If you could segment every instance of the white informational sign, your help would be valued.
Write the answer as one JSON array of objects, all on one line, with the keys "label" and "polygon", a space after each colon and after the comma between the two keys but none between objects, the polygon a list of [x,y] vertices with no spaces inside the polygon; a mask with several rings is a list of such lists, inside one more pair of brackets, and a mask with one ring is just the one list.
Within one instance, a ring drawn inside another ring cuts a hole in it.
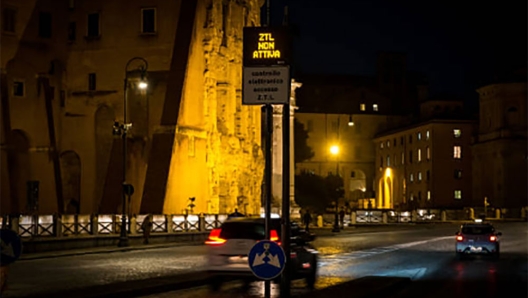
[{"label": "white informational sign", "polygon": [[290,71],[288,66],[266,66],[262,67],[243,67],[243,96],[242,103],[246,105],[282,104],[289,104],[290,96]]}]

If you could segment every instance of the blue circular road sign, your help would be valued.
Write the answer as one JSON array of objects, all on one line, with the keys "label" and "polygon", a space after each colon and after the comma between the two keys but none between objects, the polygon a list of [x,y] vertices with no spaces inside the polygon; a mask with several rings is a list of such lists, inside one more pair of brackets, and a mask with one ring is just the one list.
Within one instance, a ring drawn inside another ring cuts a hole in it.
[{"label": "blue circular road sign", "polygon": [[280,245],[275,242],[267,240],[259,241],[253,246],[248,255],[248,263],[251,270],[256,277],[265,280],[270,280],[275,278],[281,274],[285,266],[286,259],[284,251]]},{"label": "blue circular road sign", "polygon": [[20,238],[17,233],[9,229],[0,229],[0,262],[3,266],[12,263],[17,260],[20,256],[22,249],[22,243]]}]

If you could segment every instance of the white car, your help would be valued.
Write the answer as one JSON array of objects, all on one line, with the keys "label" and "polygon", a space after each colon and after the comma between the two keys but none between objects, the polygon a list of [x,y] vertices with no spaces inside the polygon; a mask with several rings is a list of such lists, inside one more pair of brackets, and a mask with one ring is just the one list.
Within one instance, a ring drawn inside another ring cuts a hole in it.
[{"label": "white car", "polygon": [[[238,217],[226,220],[220,228],[212,230],[208,238],[205,243],[208,247],[207,260],[207,268],[210,284],[213,290],[218,290],[224,281],[231,279],[244,279],[246,287],[252,281],[257,280],[250,268],[248,262],[248,254],[255,243],[265,238],[265,222],[264,218],[258,218]],[[314,240],[314,235],[303,230],[295,223],[291,223],[291,266],[290,279],[296,279],[305,278],[309,287],[313,288],[316,280],[317,264],[317,260],[318,252],[311,246],[309,242]],[[270,235],[270,240],[280,243],[280,234],[281,228],[280,219],[276,218],[272,218],[270,224],[271,228]]]},{"label": "white car", "polygon": [[461,225],[460,230],[456,232],[456,243],[455,248],[457,257],[462,258],[465,256],[473,254],[483,254],[491,256],[498,259],[500,255],[500,240],[501,232],[497,232],[491,223],[476,222],[474,223],[466,223]]}]

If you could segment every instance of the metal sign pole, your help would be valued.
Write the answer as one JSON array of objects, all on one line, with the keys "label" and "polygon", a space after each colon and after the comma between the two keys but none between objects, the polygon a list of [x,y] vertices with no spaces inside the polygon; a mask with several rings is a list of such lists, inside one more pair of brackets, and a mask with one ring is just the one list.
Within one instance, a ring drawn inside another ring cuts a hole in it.
[{"label": "metal sign pole", "polygon": [[282,283],[280,289],[280,298],[290,298],[290,242],[291,238],[290,233],[290,157],[290,104],[283,104],[283,110],[282,128],[283,150],[282,154],[283,160],[282,166],[283,164],[282,195],[282,233],[281,237],[282,241],[282,245],[286,258],[285,267],[282,276]]},{"label": "metal sign pole", "polygon": [[[265,185],[265,238],[270,241],[270,225],[271,211],[272,189],[272,145],[273,123],[273,108],[271,104],[266,104],[263,108],[265,116],[266,131],[265,146],[265,179],[264,183]],[[265,280],[265,298],[270,298],[271,294],[271,284],[269,280]]]}]

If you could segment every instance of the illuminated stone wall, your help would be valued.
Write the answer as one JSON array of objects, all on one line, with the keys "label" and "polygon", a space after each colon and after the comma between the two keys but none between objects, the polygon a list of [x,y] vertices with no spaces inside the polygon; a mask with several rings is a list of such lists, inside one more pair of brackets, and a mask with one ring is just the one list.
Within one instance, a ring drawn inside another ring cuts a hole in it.
[{"label": "illuminated stone wall", "polygon": [[[80,213],[98,213],[105,203],[110,213],[120,212],[122,174],[117,171],[121,158],[119,140],[112,138],[112,125],[115,120],[123,122],[123,82],[126,62],[133,57],[141,57],[148,61],[148,89],[145,93],[137,88],[137,74],[130,73],[131,84],[128,93],[128,121],[133,123],[128,144],[127,179],[136,188],[130,202],[130,213],[140,213],[142,204],[145,181],[154,132],[171,128],[160,124],[165,100],[176,98],[180,94],[165,94],[171,83],[167,81],[174,47],[191,47],[186,71],[182,97],[175,134],[163,206],[155,213],[181,213],[189,211],[189,198],[195,197],[193,213],[232,212],[238,205],[239,211],[256,214],[261,206],[261,187],[264,163],[260,142],[260,106],[241,106],[242,61],[242,27],[260,25],[260,10],[263,0],[230,1],[214,0],[198,0],[191,45],[183,44],[175,39],[182,1],[150,1],[149,5],[156,9],[156,33],[141,34],[141,18],[142,0],[123,1],[75,1],[73,7],[68,7],[68,1],[37,0],[33,1],[5,1],[1,2],[17,9],[17,24],[15,33],[2,39],[2,78],[6,77],[8,94],[12,93],[13,79],[25,80],[26,94],[24,98],[10,98],[10,129],[17,132],[15,139],[24,150],[17,153],[17,161],[24,166],[24,171],[7,172],[7,146],[2,146],[2,213],[25,212],[25,182],[30,179],[40,181],[39,213],[65,212],[71,198],[80,200]],[[54,97],[53,107],[57,146],[50,149],[43,97],[34,79],[36,74],[42,74],[50,79]],[[58,208],[50,150],[56,150],[60,157],[65,187],[64,210]],[[52,13],[52,38],[38,38],[38,12],[45,11]],[[100,12],[100,36],[87,39],[87,13]],[[88,76],[91,72],[97,75],[96,90],[88,90]],[[68,23],[76,23],[76,39],[68,40]],[[10,203],[13,192],[17,193],[18,207]],[[10,177],[14,177],[16,190],[9,190]],[[141,64],[137,61],[131,64],[129,71],[135,70]],[[6,138],[2,121],[2,144]],[[108,205],[108,198],[116,202]],[[110,185],[113,191],[106,191]]]}]

